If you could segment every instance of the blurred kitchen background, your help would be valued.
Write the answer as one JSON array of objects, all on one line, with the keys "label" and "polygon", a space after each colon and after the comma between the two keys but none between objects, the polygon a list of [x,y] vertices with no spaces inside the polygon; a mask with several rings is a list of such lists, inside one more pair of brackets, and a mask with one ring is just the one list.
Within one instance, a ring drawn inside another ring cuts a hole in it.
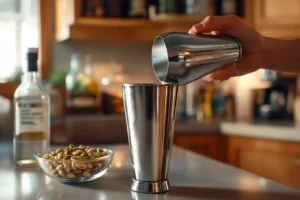
[{"label": "blurred kitchen background", "polygon": [[[300,37],[300,0],[119,0],[0,0],[0,140],[13,138],[13,111],[12,101],[14,92],[22,78],[22,70],[26,63],[26,47],[40,47],[39,66],[40,75],[51,96],[51,144],[66,144],[70,142],[87,144],[98,143],[127,143],[127,137],[122,98],[121,83],[158,83],[151,65],[151,52],[152,42],[157,35],[170,31],[187,32],[194,24],[198,23],[208,15],[238,15],[264,35],[279,38],[291,38]],[[198,153],[252,172],[291,186],[300,188],[300,100],[299,96],[300,84],[298,75],[284,72],[276,72],[262,69],[250,74],[219,83],[205,83],[201,80],[179,88],[174,144]]]}]

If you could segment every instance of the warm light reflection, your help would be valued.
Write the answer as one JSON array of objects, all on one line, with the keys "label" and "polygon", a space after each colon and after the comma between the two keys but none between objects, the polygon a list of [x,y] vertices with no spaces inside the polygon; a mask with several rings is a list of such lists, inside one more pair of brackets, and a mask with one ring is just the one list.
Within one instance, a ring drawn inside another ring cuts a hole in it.
[{"label": "warm light reflection", "polygon": [[114,155],[113,161],[112,165],[117,168],[120,168],[124,166],[125,162],[125,160],[123,160],[127,157],[124,155],[126,153],[121,151],[116,151],[116,153]]},{"label": "warm light reflection", "polygon": [[186,56],[191,54],[188,52],[181,52],[180,51],[179,56]]},{"label": "warm light reflection", "polygon": [[47,176],[45,176],[45,185],[49,186],[51,180],[52,179]]},{"label": "warm light reflection", "polygon": [[261,186],[265,187],[267,183],[267,180],[262,178],[260,178],[259,181],[260,186]]},{"label": "warm light reflection", "polygon": [[30,177],[28,173],[24,172],[21,175],[21,183],[20,185],[22,194],[24,194],[21,196],[26,196],[31,194],[32,192],[32,187]]},{"label": "warm light reflection", "polygon": [[115,165],[118,169],[119,168],[122,166],[122,163],[120,162],[116,162]]},{"label": "warm light reflection", "polygon": [[260,189],[261,185],[259,182],[258,180],[257,182],[257,177],[242,176],[240,179],[240,183],[242,187],[242,188],[253,189]]},{"label": "warm light reflection", "polygon": [[96,199],[101,200],[107,200],[108,199],[105,193],[103,192],[99,192],[98,194],[98,198]]},{"label": "warm light reflection", "polygon": [[108,85],[110,82],[108,78],[107,77],[103,77],[105,78],[102,78],[101,83],[104,85]]}]

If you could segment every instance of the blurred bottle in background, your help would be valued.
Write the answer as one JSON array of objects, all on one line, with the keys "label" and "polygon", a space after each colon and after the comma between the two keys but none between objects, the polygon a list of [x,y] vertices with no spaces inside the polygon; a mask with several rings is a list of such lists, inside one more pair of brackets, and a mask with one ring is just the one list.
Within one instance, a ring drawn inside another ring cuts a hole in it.
[{"label": "blurred bottle in background", "polygon": [[185,0],[159,0],[159,13],[162,14],[166,13],[173,14],[177,14],[181,13],[181,14],[185,13],[185,9],[186,5]]},{"label": "blurred bottle in background", "polygon": [[186,85],[180,86],[179,85],[177,97],[176,114],[176,119],[177,121],[181,121],[194,120],[196,117],[196,107],[194,99],[194,82],[191,83]]},{"label": "blurred bottle in background", "polygon": [[102,101],[102,109],[104,114],[115,114],[124,113],[123,101],[122,94],[122,89],[121,84],[125,82],[126,82],[126,76],[123,71],[123,66],[120,62],[113,61],[107,66],[111,69],[101,78]]},{"label": "blurred bottle in background", "polygon": [[195,95],[196,117],[197,121],[210,123],[214,120],[235,120],[234,97],[233,91],[229,84],[225,82],[221,84],[209,83],[205,83],[201,85]]},{"label": "blurred bottle in background", "polygon": [[82,16],[87,17],[95,17],[95,5],[96,7],[94,0],[83,0],[82,3]]},{"label": "blurred bottle in background", "polygon": [[128,17],[129,7],[129,0],[103,0],[104,4],[104,7],[105,17],[110,18],[126,18]]},{"label": "blurred bottle in background", "polygon": [[95,17],[99,17],[100,18],[104,17],[105,14],[104,9],[104,4],[103,0],[96,0],[95,7]]},{"label": "blurred bottle in background", "polygon": [[143,18],[147,17],[147,4],[146,0],[129,0],[129,17],[134,18]]},{"label": "blurred bottle in background", "polygon": [[66,77],[66,108],[67,113],[73,113],[71,114],[80,113],[96,113],[100,111],[100,91],[97,83],[93,80],[92,75],[91,60],[91,56],[87,55],[85,59],[85,63],[84,68],[80,62],[79,57],[76,53],[71,56],[70,66],[70,70]]},{"label": "blurred bottle in background", "polygon": [[188,15],[202,15],[204,16],[209,15],[213,15],[215,11],[215,1],[213,0],[185,0],[186,4],[185,7],[186,8],[185,13]]},{"label": "blurred bottle in background", "polygon": [[243,17],[244,15],[244,0],[215,0],[215,15],[236,15],[240,17]]},{"label": "blurred bottle in background", "polygon": [[82,7],[81,16],[86,17],[92,17],[97,18],[101,17],[112,18],[145,18],[154,19],[157,14],[164,16],[168,15],[169,16],[180,14],[193,15],[199,15],[203,16],[212,15],[227,15],[232,14],[237,15],[243,17],[243,0],[82,0]]}]

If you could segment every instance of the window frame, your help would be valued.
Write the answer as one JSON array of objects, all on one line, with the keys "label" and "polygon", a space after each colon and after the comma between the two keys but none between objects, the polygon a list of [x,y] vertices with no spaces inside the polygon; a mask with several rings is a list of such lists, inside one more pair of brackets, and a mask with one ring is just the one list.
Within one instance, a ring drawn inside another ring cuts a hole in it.
[{"label": "window frame", "polygon": [[[53,0],[39,0],[39,13],[40,11],[39,18],[40,35],[39,39],[40,41],[39,44],[40,44],[39,51],[39,58],[38,62],[39,68],[39,73],[40,77],[42,80],[46,80],[51,70],[52,46],[54,30],[53,26],[54,16],[53,14],[54,2]],[[16,89],[19,85],[21,83],[14,83],[8,82],[6,83],[0,83],[0,96],[2,96],[11,100],[13,99],[14,93]],[[18,0],[19,3],[23,0]],[[21,60],[21,54],[20,56],[19,54],[20,58]]]}]

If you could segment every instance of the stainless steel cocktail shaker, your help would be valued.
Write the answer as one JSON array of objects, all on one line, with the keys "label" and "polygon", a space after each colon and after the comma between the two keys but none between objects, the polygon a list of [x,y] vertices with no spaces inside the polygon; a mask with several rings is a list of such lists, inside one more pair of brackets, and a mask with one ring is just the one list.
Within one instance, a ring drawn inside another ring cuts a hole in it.
[{"label": "stainless steel cocktail shaker", "polygon": [[129,144],[133,168],[133,180],[131,190],[138,192],[149,193],[159,193],[169,191],[168,171],[174,134],[175,110],[178,86],[174,85],[137,84],[123,84],[123,97],[125,112],[128,137]]},{"label": "stainless steel cocktail shaker", "polygon": [[166,33],[156,38],[153,45],[152,52],[152,64],[157,77],[163,84],[123,84],[123,97],[125,112],[128,137],[133,169],[133,181],[130,189],[135,192],[150,193],[160,193],[169,191],[168,171],[173,141],[175,118],[175,110],[177,98],[178,85],[184,85],[194,81],[207,74],[228,64],[238,61],[241,56],[241,45],[236,39],[228,37],[212,36],[200,35],[202,36],[195,36],[185,33]]},{"label": "stainless steel cocktail shaker", "polygon": [[225,36],[201,35],[195,36],[187,33],[169,32],[161,35],[155,38],[152,49],[152,63],[154,71],[157,77],[161,82],[178,84],[180,85],[184,85],[194,81],[218,69],[231,63],[237,62],[240,58],[242,54],[242,49],[238,40],[234,38]]}]

